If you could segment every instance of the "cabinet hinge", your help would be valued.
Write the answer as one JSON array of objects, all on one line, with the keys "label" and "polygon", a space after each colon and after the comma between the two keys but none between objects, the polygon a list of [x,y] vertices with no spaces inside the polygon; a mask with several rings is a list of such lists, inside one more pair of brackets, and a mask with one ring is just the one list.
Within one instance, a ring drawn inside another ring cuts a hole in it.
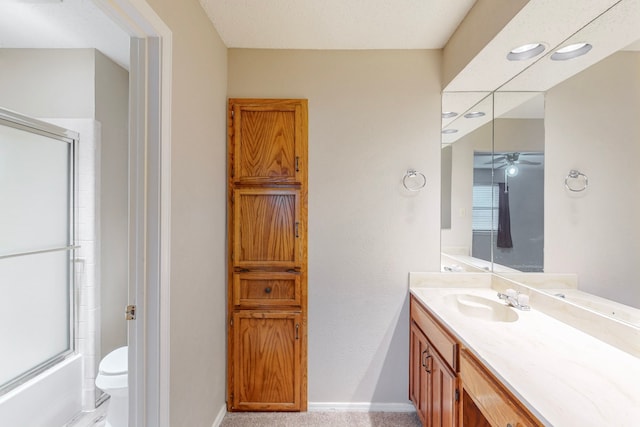
[{"label": "cabinet hinge", "polygon": [[232,108],[231,113],[231,117],[234,118],[235,114],[235,112]]},{"label": "cabinet hinge", "polygon": [[125,312],[126,318],[126,320],[135,320],[136,318],[136,305],[127,305]]},{"label": "cabinet hinge", "polygon": [[458,402],[460,398],[460,394],[458,389],[456,389],[455,392],[455,401]]},{"label": "cabinet hinge", "polygon": [[295,171],[298,172],[299,172],[299,156],[296,156],[295,159]]}]

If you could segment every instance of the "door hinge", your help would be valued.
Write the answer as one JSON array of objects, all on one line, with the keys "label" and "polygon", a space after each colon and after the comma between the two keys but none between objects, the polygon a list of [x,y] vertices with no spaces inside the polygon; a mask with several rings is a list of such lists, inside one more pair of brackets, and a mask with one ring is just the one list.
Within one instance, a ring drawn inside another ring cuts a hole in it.
[{"label": "door hinge", "polygon": [[455,392],[455,401],[458,402],[460,398],[460,394],[458,389],[456,389]]},{"label": "door hinge", "polygon": [[128,305],[126,308],[125,315],[126,313],[126,320],[135,320],[136,318],[136,305]]}]

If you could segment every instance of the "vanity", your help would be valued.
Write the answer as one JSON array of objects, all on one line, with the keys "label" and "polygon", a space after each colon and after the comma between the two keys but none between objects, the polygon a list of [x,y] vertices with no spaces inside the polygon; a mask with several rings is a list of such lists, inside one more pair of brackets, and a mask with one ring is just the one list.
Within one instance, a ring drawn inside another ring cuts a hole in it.
[{"label": "vanity", "polygon": [[[640,400],[638,380],[640,376],[640,327],[603,316],[593,311],[552,295],[537,287],[489,273],[410,273],[410,397],[424,426],[636,426],[640,417]],[[528,296],[531,310],[521,310],[508,306],[496,296],[510,288]],[[612,333],[608,343],[594,336],[610,328]]]}]

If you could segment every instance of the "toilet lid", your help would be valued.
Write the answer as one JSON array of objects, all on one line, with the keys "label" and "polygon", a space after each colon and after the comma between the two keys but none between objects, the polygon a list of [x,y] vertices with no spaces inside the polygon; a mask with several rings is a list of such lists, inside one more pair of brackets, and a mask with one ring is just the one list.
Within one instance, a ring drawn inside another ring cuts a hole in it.
[{"label": "toilet lid", "polygon": [[109,375],[117,375],[127,373],[128,369],[128,347],[124,346],[117,349],[111,352],[100,362],[99,367],[99,371],[104,374]]}]

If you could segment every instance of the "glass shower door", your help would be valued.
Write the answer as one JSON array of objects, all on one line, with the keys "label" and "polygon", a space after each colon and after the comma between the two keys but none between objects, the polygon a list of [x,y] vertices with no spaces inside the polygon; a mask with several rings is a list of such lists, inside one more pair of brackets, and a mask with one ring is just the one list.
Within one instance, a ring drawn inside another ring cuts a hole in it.
[{"label": "glass shower door", "polygon": [[74,254],[75,146],[78,134],[0,109],[0,395],[62,359],[73,351],[74,275]]}]

